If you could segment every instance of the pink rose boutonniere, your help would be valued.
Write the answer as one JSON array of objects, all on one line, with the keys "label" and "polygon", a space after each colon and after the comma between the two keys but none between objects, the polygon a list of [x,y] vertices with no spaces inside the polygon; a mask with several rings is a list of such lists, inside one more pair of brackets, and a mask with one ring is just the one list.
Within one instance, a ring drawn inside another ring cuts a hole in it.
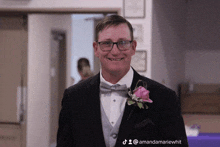
[{"label": "pink rose boutonniere", "polygon": [[[134,88],[133,92],[130,90],[129,89],[128,95],[130,96],[127,100],[128,105],[133,105],[133,104],[137,106],[141,109],[148,109],[148,105],[147,107],[146,103],[150,103],[154,102],[149,98],[149,93],[151,92],[144,87],[146,87],[146,83],[140,80],[139,80],[136,85],[135,90]],[[137,86],[141,81],[143,84],[143,86],[138,86],[137,88]]]}]

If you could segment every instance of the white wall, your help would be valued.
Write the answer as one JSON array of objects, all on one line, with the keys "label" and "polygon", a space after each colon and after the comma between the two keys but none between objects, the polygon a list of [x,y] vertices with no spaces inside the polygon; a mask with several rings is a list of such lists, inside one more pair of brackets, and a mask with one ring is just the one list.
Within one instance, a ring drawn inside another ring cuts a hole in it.
[{"label": "white wall", "polygon": [[220,83],[220,40],[219,42],[220,36],[219,32],[220,28],[220,15],[219,11],[220,5],[220,1],[216,0],[209,1],[205,0],[192,0],[194,1],[189,1],[188,5],[187,18],[187,25],[186,38],[187,48],[185,56],[186,58],[186,62],[185,73],[186,81],[197,83]]},{"label": "white wall", "polygon": [[211,1],[203,0],[193,0],[188,2],[190,3],[186,4],[188,5],[187,14],[187,29],[186,33],[187,45],[187,49],[190,50],[220,50],[220,40],[219,42],[220,34],[219,32],[220,28],[220,15],[219,11],[220,5],[220,1],[218,0],[209,0]]},{"label": "white wall", "polygon": [[152,76],[152,8],[153,10],[152,6],[153,0],[146,0],[145,9],[146,10],[145,14],[145,18],[141,19],[128,19],[129,22],[133,25],[133,24],[142,25],[143,29],[143,31],[141,32],[143,36],[143,41],[141,42],[137,42],[137,50],[146,50],[147,52],[147,70],[144,72],[140,72],[138,73],[149,78],[153,77]]},{"label": "white wall", "polygon": [[28,0],[24,1],[12,0],[0,0],[0,8],[12,9],[16,8],[23,9],[27,9],[32,8],[36,9],[40,8],[40,9],[44,8],[48,9],[53,8],[72,9],[74,9],[72,8],[84,10],[81,8],[112,8],[110,7],[117,8],[122,8],[122,0],[105,0],[103,3],[103,0],[63,0],[62,1],[58,0]]},{"label": "white wall", "polygon": [[[50,53],[51,33],[51,29],[64,30],[67,32],[67,48],[71,47],[71,15],[29,15],[28,18],[28,79],[28,88],[27,121],[27,147],[49,147],[50,141],[49,143],[50,133],[50,104],[51,100],[50,93]],[[69,51],[66,52],[70,55]]]},{"label": "white wall", "polygon": [[[220,15],[219,11],[220,5],[220,0],[210,0],[212,1],[204,0],[194,0],[188,1],[187,8],[187,15],[186,42],[187,46],[185,56],[185,80],[189,82],[196,83],[215,83],[220,84],[220,42],[219,40],[220,36],[219,29],[220,31]],[[185,113],[184,118],[185,124],[190,125],[196,124],[201,125],[201,132],[212,133],[212,132],[216,133],[220,133],[219,123],[220,115],[186,115]]]},{"label": "white wall", "polygon": [[170,88],[177,91],[178,84],[184,81],[184,56],[185,44],[184,33],[186,26],[185,27],[186,19],[186,5],[185,1],[161,0],[153,1],[153,6],[152,37],[152,79],[164,84]]},{"label": "white wall", "polygon": [[219,84],[220,82],[220,50],[215,50],[217,51],[211,50],[192,50],[186,52],[186,58],[185,73],[186,81],[193,83],[206,83],[210,84],[212,83]]}]

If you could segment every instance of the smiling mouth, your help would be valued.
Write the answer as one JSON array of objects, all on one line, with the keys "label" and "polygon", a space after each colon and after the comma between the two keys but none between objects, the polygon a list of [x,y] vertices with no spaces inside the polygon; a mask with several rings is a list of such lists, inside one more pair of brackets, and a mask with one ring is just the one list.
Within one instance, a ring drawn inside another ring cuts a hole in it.
[{"label": "smiling mouth", "polygon": [[111,61],[120,61],[124,59],[125,58],[112,59],[114,58],[107,58]]}]

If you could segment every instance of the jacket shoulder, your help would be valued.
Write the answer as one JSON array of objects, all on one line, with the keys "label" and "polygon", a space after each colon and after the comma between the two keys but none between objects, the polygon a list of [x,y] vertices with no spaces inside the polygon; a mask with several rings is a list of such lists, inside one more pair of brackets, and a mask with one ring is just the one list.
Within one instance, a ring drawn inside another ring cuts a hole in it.
[{"label": "jacket shoulder", "polygon": [[98,83],[99,83],[100,79],[99,81],[99,74],[96,75],[91,77],[90,77],[87,79],[78,83],[67,88],[66,91],[71,92],[69,93],[73,92],[76,92],[88,90],[93,86]]},{"label": "jacket shoulder", "polygon": [[154,90],[160,90],[166,92],[175,92],[173,90],[160,83],[156,81],[143,76],[139,76],[141,77],[141,80],[145,81],[147,84],[147,88]]},{"label": "jacket shoulder", "polygon": [[179,105],[179,98],[177,96],[175,91],[171,89],[160,83],[148,78],[141,76],[141,80],[145,81],[147,84],[147,90],[151,91],[150,92],[150,97],[153,101],[153,105],[158,104],[157,108],[164,109],[168,108],[170,106],[175,103],[178,105]]}]

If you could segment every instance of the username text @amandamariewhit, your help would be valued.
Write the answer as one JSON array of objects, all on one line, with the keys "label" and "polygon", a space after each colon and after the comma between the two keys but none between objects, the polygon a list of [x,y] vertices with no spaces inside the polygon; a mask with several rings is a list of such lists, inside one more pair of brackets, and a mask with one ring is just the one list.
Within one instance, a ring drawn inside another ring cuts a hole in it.
[{"label": "username text @amandamariewhit", "polygon": [[172,145],[177,144],[181,144],[181,140],[144,140],[132,139],[134,140],[130,139],[126,139],[121,143],[124,145],[145,145],[149,144],[147,145],[153,144],[157,145],[159,144],[163,145],[161,144],[166,145],[164,144],[169,145],[167,144],[171,145],[174,144]]}]

